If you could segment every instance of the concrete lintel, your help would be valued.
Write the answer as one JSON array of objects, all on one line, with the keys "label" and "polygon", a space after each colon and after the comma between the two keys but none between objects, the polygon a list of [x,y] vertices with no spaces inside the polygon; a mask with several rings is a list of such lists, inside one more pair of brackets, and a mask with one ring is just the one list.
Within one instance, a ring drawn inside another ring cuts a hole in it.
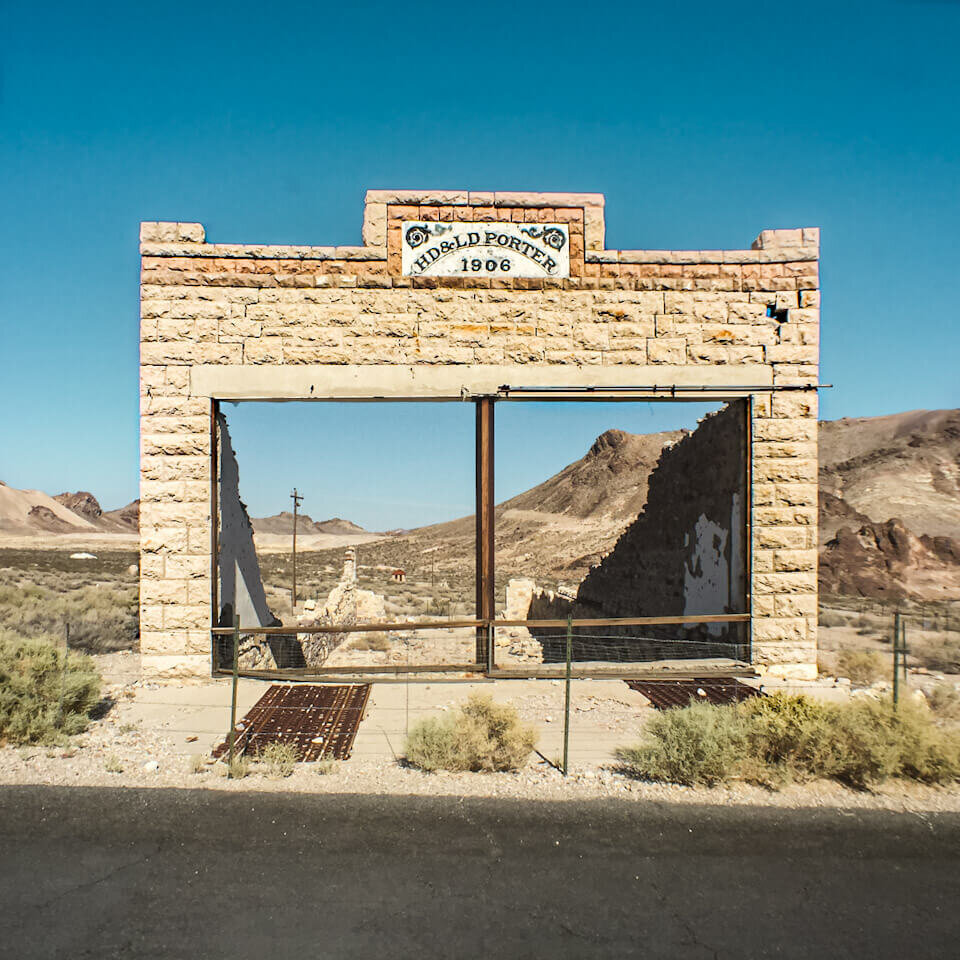
[{"label": "concrete lintel", "polygon": [[191,396],[232,400],[389,399],[454,400],[471,396],[495,394],[501,385],[516,387],[645,387],[694,386],[712,388],[720,395],[725,387],[772,386],[772,367],[762,364],[732,364],[714,367],[703,365],[675,366],[662,365],[610,366],[450,365],[318,365],[288,366],[198,365],[191,368]]}]

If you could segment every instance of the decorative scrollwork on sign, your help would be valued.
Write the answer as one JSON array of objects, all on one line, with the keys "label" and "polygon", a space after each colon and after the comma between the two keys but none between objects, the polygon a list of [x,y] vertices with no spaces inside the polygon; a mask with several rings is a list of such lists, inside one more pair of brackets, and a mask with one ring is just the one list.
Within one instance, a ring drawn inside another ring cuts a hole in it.
[{"label": "decorative scrollwork on sign", "polygon": [[563,231],[555,227],[549,227],[544,229],[542,238],[544,243],[548,246],[558,251],[562,249],[566,241]]},{"label": "decorative scrollwork on sign", "polygon": [[520,228],[520,232],[532,238],[539,238],[544,233],[538,225],[525,228]]},{"label": "decorative scrollwork on sign", "polygon": [[409,228],[404,236],[407,243],[411,248],[415,248],[421,245],[430,239],[430,233],[426,227],[419,225],[414,225]]}]

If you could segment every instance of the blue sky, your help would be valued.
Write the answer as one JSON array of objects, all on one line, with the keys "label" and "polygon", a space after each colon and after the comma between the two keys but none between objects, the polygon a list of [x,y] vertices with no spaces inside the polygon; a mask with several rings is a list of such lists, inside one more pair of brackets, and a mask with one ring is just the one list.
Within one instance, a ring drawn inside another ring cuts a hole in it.
[{"label": "blue sky", "polygon": [[[959,404],[957,305],[960,139],[956,58],[960,4],[949,2],[758,4],[482,4],[181,4],[7,4],[2,24],[0,299],[0,479],[19,487],[90,489],[110,508],[137,495],[137,230],[140,219],[201,221],[213,242],[358,243],[363,193],[369,186],[600,191],[607,197],[608,246],[635,248],[717,248],[746,246],[762,228],[813,225],[823,227],[823,343],[824,417],[871,415]],[[567,463],[583,453],[581,429],[567,429],[557,410],[540,414]],[[355,457],[372,477],[391,424],[381,422]],[[409,499],[447,502],[443,476],[417,475]],[[293,450],[299,439],[291,430],[268,439]],[[437,433],[442,423],[423,420],[423,433]],[[524,477],[519,468],[503,482],[515,487]]]}]

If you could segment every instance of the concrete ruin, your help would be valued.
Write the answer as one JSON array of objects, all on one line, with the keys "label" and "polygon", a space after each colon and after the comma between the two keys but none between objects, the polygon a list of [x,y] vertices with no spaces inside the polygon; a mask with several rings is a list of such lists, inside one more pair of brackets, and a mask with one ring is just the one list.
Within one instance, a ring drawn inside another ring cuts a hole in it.
[{"label": "concrete ruin", "polygon": [[[242,400],[471,400],[478,408],[478,449],[489,449],[495,403],[548,398],[742,400],[749,413],[749,443],[744,454],[750,488],[742,503],[746,542],[735,542],[730,502],[722,516],[707,508],[687,518],[686,572],[671,567],[671,582],[684,584],[669,600],[692,614],[713,602],[726,582],[733,605],[740,546],[745,552],[751,662],[759,672],[788,677],[816,676],[817,406],[819,320],[819,231],[814,228],[763,230],[748,250],[609,250],[606,244],[602,195],[369,190],[359,246],[275,246],[208,243],[201,223],[155,222],[141,224],[140,394],[141,398],[141,506],[140,623],[143,672],[153,678],[206,675],[211,669],[211,628],[221,622],[228,604],[245,604],[236,587],[243,581],[254,621],[268,619],[246,577],[243,549],[225,558],[234,570],[234,597],[223,596],[215,546],[224,524],[217,505],[220,435],[219,403]],[[479,618],[492,619],[493,556],[481,545],[478,584]],[[612,566],[585,585],[584,602],[613,574]],[[492,495],[478,498],[478,518],[492,516]],[[489,525],[478,524],[485,545],[492,542]],[[629,539],[615,553],[626,558],[633,548]]]}]

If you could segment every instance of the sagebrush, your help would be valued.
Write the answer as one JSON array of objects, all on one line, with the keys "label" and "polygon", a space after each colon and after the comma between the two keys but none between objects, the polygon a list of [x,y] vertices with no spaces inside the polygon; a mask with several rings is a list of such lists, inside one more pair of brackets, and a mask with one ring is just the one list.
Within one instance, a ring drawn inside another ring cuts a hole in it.
[{"label": "sagebrush", "polygon": [[406,742],[405,753],[408,762],[426,771],[512,771],[521,768],[527,761],[536,744],[537,738],[534,728],[521,722],[515,708],[508,704],[496,704],[489,695],[474,693],[454,713],[424,719],[412,728]]},{"label": "sagebrush", "polygon": [[86,729],[91,713],[100,700],[100,678],[90,658],[78,652],[68,653],[49,642],[25,639],[7,630],[0,630],[0,742],[55,744]]},{"label": "sagebrush", "polygon": [[279,742],[273,742],[268,744],[255,755],[257,763],[268,777],[278,779],[291,776],[295,769],[298,758],[296,748],[291,744]]},{"label": "sagebrush", "polygon": [[845,649],[838,652],[836,656],[835,668],[838,675],[849,678],[853,684],[860,686],[868,686],[877,681],[890,678],[892,674],[892,660],[876,651],[849,649]]},{"label": "sagebrush", "polygon": [[960,779],[960,733],[938,726],[927,707],[908,700],[895,707],[889,699],[860,698],[841,704],[820,702],[801,696],[778,694],[727,706],[700,704],[659,713],[648,722],[641,743],[615,752],[623,770],[641,779],[696,785],[742,780],[772,787],[826,777],[862,789],[892,777],[942,784]]},{"label": "sagebrush", "polygon": [[0,627],[25,638],[40,638],[63,642],[65,625],[69,624],[71,648],[96,653],[135,648],[139,637],[137,589],[133,586],[82,585],[66,590],[35,584],[0,585]]}]

